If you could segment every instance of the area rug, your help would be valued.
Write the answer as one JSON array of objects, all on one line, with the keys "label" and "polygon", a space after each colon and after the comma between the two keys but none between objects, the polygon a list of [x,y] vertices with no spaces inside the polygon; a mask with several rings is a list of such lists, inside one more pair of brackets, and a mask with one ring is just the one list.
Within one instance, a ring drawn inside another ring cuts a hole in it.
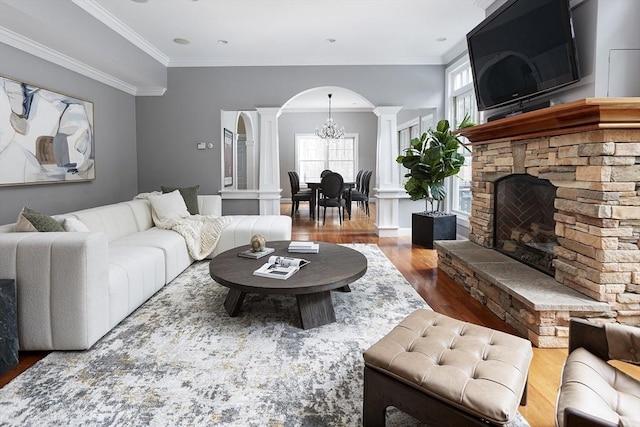
[{"label": "area rug", "polygon": [[[121,323],[89,350],[80,352],[53,352],[0,390],[0,425],[14,426],[201,426],[214,425],[239,426],[361,426],[363,371],[362,353],[414,310],[427,305],[376,245],[354,244],[349,246],[363,253],[369,262],[366,275],[352,284],[350,293],[332,292],[337,322],[308,330],[300,329],[295,297],[248,295],[238,317],[230,318],[222,307],[228,289],[212,281],[208,273],[208,261],[195,263]],[[390,411],[388,425],[417,425],[417,421],[397,411]]]}]

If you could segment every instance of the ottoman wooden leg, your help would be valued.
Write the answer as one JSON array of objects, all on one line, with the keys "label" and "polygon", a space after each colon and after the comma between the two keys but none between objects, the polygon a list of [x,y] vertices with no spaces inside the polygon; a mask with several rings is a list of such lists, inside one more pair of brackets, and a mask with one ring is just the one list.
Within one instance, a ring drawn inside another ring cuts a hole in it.
[{"label": "ottoman wooden leg", "polygon": [[387,404],[383,394],[384,388],[384,384],[380,381],[381,377],[379,373],[365,366],[364,373],[364,387],[363,410],[363,427],[385,427],[386,410]]}]

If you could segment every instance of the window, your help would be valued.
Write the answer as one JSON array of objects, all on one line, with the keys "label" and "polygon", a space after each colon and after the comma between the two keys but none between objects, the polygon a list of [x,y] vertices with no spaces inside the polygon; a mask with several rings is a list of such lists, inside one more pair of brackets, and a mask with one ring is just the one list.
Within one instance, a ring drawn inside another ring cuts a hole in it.
[{"label": "window", "polygon": [[[471,120],[477,123],[478,116],[473,86],[471,68],[468,58],[463,58],[447,69],[448,95],[448,118],[452,127],[457,127],[462,121],[466,115],[470,116]],[[451,178],[449,184],[449,206],[451,211],[464,217],[468,217],[471,212],[471,183],[472,179],[471,172],[472,153],[461,147],[461,152],[466,158],[465,164],[457,175]]]},{"label": "window", "polygon": [[327,142],[312,134],[297,134],[295,137],[295,151],[297,171],[303,183],[308,178],[319,178],[322,171],[328,169],[341,174],[346,182],[351,182],[355,180],[356,170],[357,166],[356,161],[357,155],[357,134],[348,134],[341,140]]}]

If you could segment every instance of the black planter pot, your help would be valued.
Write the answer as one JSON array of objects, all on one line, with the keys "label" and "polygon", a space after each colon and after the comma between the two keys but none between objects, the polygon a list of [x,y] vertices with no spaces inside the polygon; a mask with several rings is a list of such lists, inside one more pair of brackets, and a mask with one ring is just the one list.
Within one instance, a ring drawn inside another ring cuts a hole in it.
[{"label": "black planter pot", "polygon": [[430,249],[434,249],[434,240],[456,240],[456,225],[457,227],[456,215],[452,214],[438,215],[432,215],[426,212],[412,213],[412,244],[423,246]]}]

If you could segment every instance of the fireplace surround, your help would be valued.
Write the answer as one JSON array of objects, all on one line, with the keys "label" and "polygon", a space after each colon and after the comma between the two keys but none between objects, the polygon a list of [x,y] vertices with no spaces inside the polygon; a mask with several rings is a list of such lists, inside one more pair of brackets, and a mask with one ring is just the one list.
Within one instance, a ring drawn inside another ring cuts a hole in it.
[{"label": "fireplace surround", "polygon": [[536,225],[547,233],[551,228],[557,243],[553,248],[553,285],[562,293],[565,288],[595,302],[592,307],[583,302],[575,306],[560,304],[555,308],[549,304],[537,308],[534,302],[509,288],[501,278],[490,278],[487,271],[476,272],[469,262],[458,256],[462,253],[438,244],[439,267],[458,282],[477,299],[541,347],[564,347],[567,343],[568,321],[570,317],[584,317],[596,322],[617,322],[640,325],[640,98],[592,98],[555,106],[465,129],[460,132],[469,139],[473,148],[472,179],[473,196],[469,240],[479,249],[493,250],[499,238],[496,234],[495,189],[505,177],[513,175],[548,181],[554,188],[552,223]]}]

